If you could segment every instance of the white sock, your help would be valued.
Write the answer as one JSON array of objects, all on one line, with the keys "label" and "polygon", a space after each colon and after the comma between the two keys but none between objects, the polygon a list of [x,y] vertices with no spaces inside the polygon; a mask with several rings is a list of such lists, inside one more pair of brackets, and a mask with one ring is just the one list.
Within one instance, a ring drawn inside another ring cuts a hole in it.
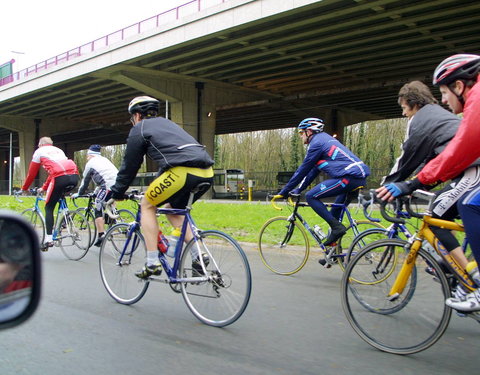
[{"label": "white sock", "polygon": [[51,242],[52,240],[52,234],[46,234],[45,238],[45,242]]},{"label": "white sock", "polygon": [[147,251],[147,265],[155,265],[160,263],[159,259],[158,258],[158,250],[153,250],[155,251]]}]

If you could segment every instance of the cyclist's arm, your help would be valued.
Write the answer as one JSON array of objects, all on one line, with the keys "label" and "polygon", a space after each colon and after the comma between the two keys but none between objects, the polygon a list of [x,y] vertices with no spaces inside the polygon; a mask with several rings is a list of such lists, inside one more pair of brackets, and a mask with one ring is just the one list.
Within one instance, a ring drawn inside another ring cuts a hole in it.
[{"label": "cyclist's arm", "polygon": [[86,192],[85,191],[89,185],[92,177],[93,170],[89,164],[90,163],[87,163],[83,174],[83,178],[80,184],[78,191],[78,195],[82,195]]},{"label": "cyclist's arm", "polygon": [[[279,194],[285,196],[292,190],[300,184],[304,188],[308,186],[319,173],[316,167],[316,162],[321,159],[321,155],[323,151],[320,147],[314,147],[310,146],[304,159],[300,166]],[[305,184],[304,180],[307,175],[307,178],[311,178],[310,183]]]},{"label": "cyclist's arm", "polygon": [[125,192],[128,188],[135,177],[142,163],[147,150],[145,141],[140,132],[140,126],[134,126],[130,132],[127,141],[127,145],[123,160],[117,176],[115,184],[111,187],[112,197],[118,199],[122,198]]},{"label": "cyclist's arm", "polygon": [[22,190],[28,190],[28,189],[36,176],[41,166],[41,163],[39,163],[32,161],[29,166],[29,169],[24,183],[22,187]]}]

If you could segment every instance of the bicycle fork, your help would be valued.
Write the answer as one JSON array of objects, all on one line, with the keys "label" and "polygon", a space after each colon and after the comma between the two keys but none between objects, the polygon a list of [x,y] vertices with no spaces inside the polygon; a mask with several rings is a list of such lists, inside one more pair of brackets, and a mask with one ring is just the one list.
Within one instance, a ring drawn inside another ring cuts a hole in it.
[{"label": "bicycle fork", "polygon": [[408,280],[410,278],[413,268],[415,265],[418,252],[421,247],[422,241],[417,238],[411,245],[409,251],[405,260],[395,280],[395,281],[388,294],[388,300],[392,301],[398,298],[404,290]]}]

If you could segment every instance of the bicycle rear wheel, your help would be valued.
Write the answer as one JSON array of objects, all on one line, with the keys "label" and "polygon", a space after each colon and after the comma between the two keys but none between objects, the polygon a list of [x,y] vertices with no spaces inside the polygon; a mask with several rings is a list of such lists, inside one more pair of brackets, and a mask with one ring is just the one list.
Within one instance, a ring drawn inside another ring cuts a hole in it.
[{"label": "bicycle rear wheel", "polygon": [[[388,298],[389,292],[408,254],[405,250],[406,241],[393,239],[376,241],[364,248],[349,262],[343,277],[341,288],[342,305],[348,321],[359,336],[369,344],[383,351],[396,354],[411,354],[427,349],[439,339],[447,328],[451,315],[451,309],[445,305],[445,299],[450,296],[450,287],[445,275],[434,258],[423,249],[419,249],[415,263],[404,290],[397,298]],[[437,277],[433,277],[424,270],[429,262],[437,271]]]},{"label": "bicycle rear wheel", "polygon": [[37,234],[39,239],[39,243],[42,244],[44,243],[45,233],[45,224],[42,217],[41,216],[34,208],[29,208],[21,212],[21,215],[28,221],[32,224],[33,228]]},{"label": "bicycle rear wheel", "polygon": [[310,251],[310,246],[306,231],[297,221],[293,221],[286,217],[276,217],[268,220],[263,226],[260,231],[258,243],[260,256],[265,266],[275,273],[282,275],[291,275],[301,270],[307,262]]},{"label": "bicycle rear wheel", "polygon": [[57,224],[57,240],[61,250],[66,257],[71,260],[80,260],[86,255],[90,247],[91,231],[87,218],[83,215],[77,212],[68,212],[63,218],[61,223]]},{"label": "bicycle rear wheel", "polygon": [[101,278],[104,286],[111,297],[119,303],[128,305],[138,302],[145,294],[149,285],[149,281],[141,280],[135,276],[135,272],[141,270],[145,262],[146,254],[146,248],[144,238],[138,229],[133,230],[129,235],[130,225],[126,223],[120,223],[111,227],[106,233],[99,252],[99,263]]},{"label": "bicycle rear wheel", "polygon": [[197,318],[204,323],[211,326],[222,327],[233,323],[242,315],[248,304],[251,292],[251,274],[249,264],[246,256],[239,244],[231,237],[219,231],[202,231],[197,241],[193,240],[188,243],[182,254],[179,272],[181,278],[203,277],[203,270],[196,270],[192,267],[192,263],[199,253],[208,256],[208,261],[205,261],[207,281],[189,281],[180,283],[183,297],[188,307]]},{"label": "bicycle rear wheel", "polygon": [[337,241],[337,245],[335,248],[336,260],[342,270],[345,270],[346,264],[347,254],[350,246],[353,241],[353,239],[361,233],[369,229],[376,228],[384,228],[381,224],[374,222],[366,220],[362,220],[360,221],[355,221],[355,224],[348,226],[345,234]]}]

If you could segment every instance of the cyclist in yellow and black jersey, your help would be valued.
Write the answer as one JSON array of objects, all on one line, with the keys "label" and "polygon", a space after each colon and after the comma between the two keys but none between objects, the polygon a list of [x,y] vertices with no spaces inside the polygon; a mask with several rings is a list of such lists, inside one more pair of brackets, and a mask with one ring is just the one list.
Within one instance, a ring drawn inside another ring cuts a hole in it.
[{"label": "cyclist in yellow and black jersey", "polygon": [[[214,162],[207,152],[204,146],[198,143],[195,139],[179,126],[170,120],[158,116],[159,101],[147,96],[135,97],[130,103],[128,109],[131,116],[132,128],[128,136],[125,154],[115,183],[111,188],[111,198],[120,200],[124,198],[124,194],[135,177],[146,155],[155,161],[159,167],[158,176],[149,186],[141,203],[142,216],[141,223],[147,249],[147,261],[143,270],[137,273],[137,277],[144,278],[161,273],[161,266],[158,259],[157,246],[157,239],[159,230],[156,215],[156,207],[163,205],[174,208],[185,208],[192,188],[202,182],[213,182],[213,171],[212,166]],[[184,217],[175,215],[166,215],[172,226],[178,228],[182,225]],[[199,192],[193,199],[198,199],[204,192]],[[185,239],[189,241],[189,232]]]}]

